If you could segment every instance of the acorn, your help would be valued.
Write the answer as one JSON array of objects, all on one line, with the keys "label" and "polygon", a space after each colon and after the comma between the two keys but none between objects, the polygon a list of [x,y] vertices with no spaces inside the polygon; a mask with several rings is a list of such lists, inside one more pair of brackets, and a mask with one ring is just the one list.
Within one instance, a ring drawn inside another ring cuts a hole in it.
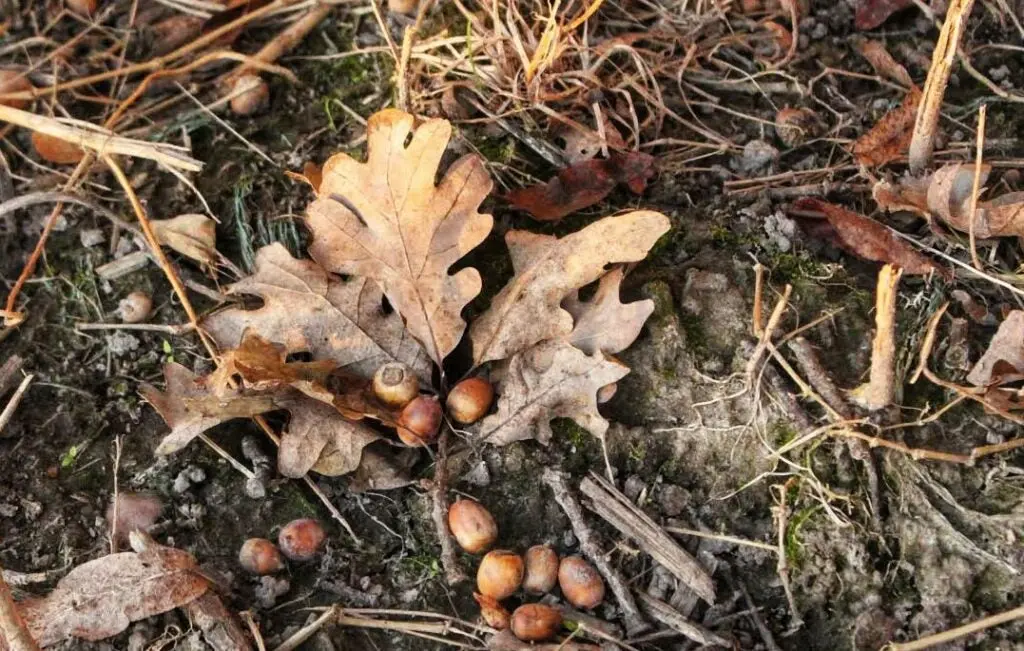
[{"label": "acorn", "polygon": [[478,376],[465,379],[454,386],[447,396],[446,403],[449,415],[459,424],[466,425],[474,423],[486,414],[490,408],[494,395],[494,389],[490,382],[484,378]]},{"label": "acorn", "polygon": [[448,522],[451,532],[462,549],[473,554],[485,552],[492,546],[497,538],[498,530],[496,523],[492,515],[484,507],[474,500],[463,499],[453,504],[449,507]]},{"label": "acorn", "polygon": [[119,302],[118,309],[118,313],[121,319],[124,323],[139,323],[144,321],[150,316],[152,309],[152,300],[150,296],[144,292],[136,291],[129,294]]},{"label": "acorn", "polygon": [[[11,93],[31,90],[33,87],[30,81],[17,71],[11,70],[0,69],[0,95],[7,93]],[[0,103],[14,108],[21,109],[28,105],[30,100],[26,99],[0,99]]]},{"label": "acorn", "polygon": [[65,3],[68,9],[75,13],[85,16],[92,16],[96,11],[98,7],[98,0],[65,0]]},{"label": "acorn", "polygon": [[561,561],[558,572],[558,582],[564,597],[569,603],[578,608],[590,609],[600,604],[604,597],[605,589],[604,583],[598,571],[589,563],[580,556],[568,556]]},{"label": "acorn", "polygon": [[253,115],[267,106],[269,102],[269,88],[265,81],[257,75],[247,74],[238,77],[232,84],[230,106],[235,115],[246,116]]},{"label": "acorn", "polygon": [[307,561],[313,559],[318,553],[327,536],[319,522],[313,519],[306,518],[295,520],[287,524],[280,532],[278,538],[278,544],[283,554],[292,561]]},{"label": "acorn", "polygon": [[536,545],[527,550],[525,557],[525,575],[522,586],[525,592],[540,594],[550,592],[554,587],[558,579],[559,561],[558,554],[549,545]]},{"label": "acorn", "polygon": [[487,625],[499,630],[503,630],[509,628],[510,624],[510,613],[496,600],[480,593],[474,592],[474,598],[480,606],[482,616]]},{"label": "acorn", "polygon": [[494,550],[485,555],[480,564],[477,574],[477,588],[480,593],[497,600],[501,600],[515,593],[522,582],[524,574],[524,565],[522,557],[514,552],[507,550]]},{"label": "acorn", "polygon": [[83,149],[69,142],[41,132],[33,132],[31,138],[33,148],[42,159],[55,164],[72,164],[77,163],[84,157],[85,153]]},{"label": "acorn", "polygon": [[436,440],[442,417],[440,402],[436,396],[420,395],[415,398],[403,408],[397,422],[397,433],[402,442],[409,446],[416,446],[429,445]]},{"label": "acorn", "polygon": [[239,564],[248,572],[258,575],[267,575],[275,573],[283,569],[284,565],[280,552],[273,542],[263,538],[250,538],[243,543],[238,556]]},{"label": "acorn", "polygon": [[511,616],[510,626],[513,633],[519,640],[526,642],[536,642],[549,640],[557,634],[562,625],[562,615],[560,611],[550,606],[542,604],[525,604],[516,609]]},{"label": "acorn", "polygon": [[375,397],[390,408],[398,409],[404,406],[417,397],[419,389],[418,380],[406,365],[399,363],[387,363],[378,368],[373,378],[372,387]]},{"label": "acorn", "polygon": [[388,0],[388,10],[395,13],[410,14],[410,15],[416,13],[420,0]]}]

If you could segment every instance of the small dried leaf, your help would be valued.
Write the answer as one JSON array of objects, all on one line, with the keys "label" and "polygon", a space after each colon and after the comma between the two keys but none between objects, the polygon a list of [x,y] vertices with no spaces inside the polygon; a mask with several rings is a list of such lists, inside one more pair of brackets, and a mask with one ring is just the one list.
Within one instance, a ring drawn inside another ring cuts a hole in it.
[{"label": "small dried leaf", "polygon": [[900,106],[883,116],[874,127],[855,141],[852,147],[852,152],[860,165],[871,167],[883,165],[902,156],[908,149],[912,138],[918,105],[921,101],[922,93],[917,87],[913,86]]},{"label": "small dried leaf", "polygon": [[562,337],[573,330],[573,316],[560,307],[561,301],[571,292],[592,282],[602,275],[608,263],[641,261],[662,234],[669,230],[670,222],[666,216],[652,211],[637,211],[621,215],[606,217],[574,233],[561,238],[522,231],[511,231],[505,236],[512,258],[515,275],[493,299],[488,310],[475,320],[470,329],[475,364],[506,358],[540,341]]},{"label": "small dried leaf", "polygon": [[[964,232],[969,230],[969,220],[970,204],[973,187],[974,170],[973,165],[952,164],[942,167],[932,175],[928,184],[926,195],[928,208],[936,218],[955,229]],[[983,238],[992,235],[986,223],[975,223],[976,235]],[[985,184],[991,167],[983,164],[978,186]]]},{"label": "small dried leaf", "polygon": [[264,395],[248,396],[238,394],[231,396],[215,396],[207,378],[198,377],[185,367],[176,363],[169,363],[164,366],[166,389],[163,393],[151,385],[145,384],[140,389],[143,398],[153,406],[171,429],[155,451],[159,455],[171,454],[183,448],[195,438],[207,430],[232,418],[252,416],[275,409],[273,397]]},{"label": "small dried leaf", "polygon": [[913,4],[913,0],[857,0],[854,25],[857,30],[868,30],[876,28],[886,21],[892,14],[909,7]]},{"label": "small dried leaf", "polygon": [[400,316],[394,312],[385,313],[382,306],[383,293],[374,282],[358,278],[343,280],[332,276],[312,261],[294,259],[281,244],[273,244],[258,250],[254,274],[227,288],[229,295],[252,294],[263,298],[264,306],[254,310],[228,308],[205,318],[201,324],[220,347],[226,349],[238,346],[246,329],[251,328],[270,341],[284,345],[288,353],[309,352],[314,358],[333,360],[343,371],[370,378],[379,366],[389,362],[402,362],[424,380],[430,380],[431,365],[424,351],[405,329]]},{"label": "small dried leaf", "polygon": [[292,387],[313,398],[332,405],[334,397],[325,387],[328,375],[336,367],[332,360],[308,362],[286,362],[287,353],[285,349],[268,341],[251,331],[247,331],[239,347],[222,355],[220,367],[210,376],[210,383],[219,395],[232,393],[231,382],[241,380],[245,389],[260,392],[270,392]]},{"label": "small dried leaf", "polygon": [[305,397],[297,397],[290,400],[282,400],[280,406],[290,411],[291,418],[287,427],[282,433],[278,459],[278,468],[282,475],[295,478],[301,477],[311,470],[327,476],[338,476],[352,472],[359,466],[365,447],[381,438],[376,432],[362,424],[346,420],[333,407]]},{"label": "small dried leaf", "polygon": [[599,203],[620,183],[627,185],[633,193],[640,194],[646,189],[647,181],[655,175],[654,157],[641,152],[612,152],[608,158],[588,160],[561,170],[556,177],[546,183],[514,190],[506,195],[506,199],[514,206],[528,212],[537,219],[543,221],[557,221],[572,213]]},{"label": "small dried leaf", "polygon": [[391,108],[372,115],[367,125],[368,159],[363,164],[344,154],[336,154],[325,164],[318,198],[308,207],[306,219],[314,237],[310,250],[312,257],[331,272],[354,275],[379,282],[392,306],[405,318],[406,327],[438,364],[456,347],[466,327],[460,312],[480,291],[482,284],[478,271],[467,267],[451,275],[449,268],[485,239],[494,224],[491,216],[477,212],[493,185],[480,158],[467,155],[454,163],[437,186],[434,179],[451,134],[451,126],[446,120],[430,119],[414,129],[414,116]]},{"label": "small dried leaf", "polygon": [[574,328],[568,336],[568,342],[590,356],[599,351],[608,354],[615,354],[629,347],[638,336],[645,322],[655,308],[654,300],[643,300],[625,304],[620,301],[620,289],[624,274],[622,267],[617,267],[600,278],[597,290],[591,300],[584,302],[579,300],[578,291],[570,293],[562,303],[562,307],[574,317]]},{"label": "small dried leaf", "polygon": [[322,169],[314,163],[307,161],[304,165],[301,173],[289,171],[285,171],[285,175],[294,180],[308,184],[316,196],[318,194],[320,185],[322,181]]},{"label": "small dried leaf", "polygon": [[503,630],[509,628],[511,615],[508,610],[503,607],[499,601],[489,596],[474,592],[473,596],[480,607],[482,618],[487,625],[498,630]]},{"label": "small dried leaf", "polygon": [[1024,310],[1013,310],[1000,325],[988,348],[967,376],[967,381],[976,386],[988,386],[1018,379],[1024,375]]},{"label": "small dried leaf", "polygon": [[145,619],[183,605],[201,596],[209,587],[209,581],[203,577],[194,558],[186,552],[157,544],[150,539],[134,533],[133,540],[143,540],[141,551],[112,554],[80,565],[59,581],[56,588],[44,598],[26,600],[18,604],[30,632],[41,646],[51,646],[71,637],[98,640],[115,635],[126,629],[131,622]]},{"label": "small dried leaf", "polygon": [[869,218],[836,205],[812,198],[803,198],[793,204],[798,209],[824,213],[835,234],[838,244],[847,251],[863,259],[897,265],[906,273],[914,275],[935,272],[943,274],[947,272],[906,243],[900,240],[885,226]]},{"label": "small dried leaf", "polygon": [[409,472],[421,456],[416,448],[403,448],[397,451],[389,444],[381,442],[374,445],[367,446],[357,469],[349,475],[349,489],[354,492],[364,492],[370,490],[390,490],[405,487],[413,482]]},{"label": "small dried leaf", "polygon": [[629,372],[628,367],[608,359],[600,352],[590,357],[565,341],[546,341],[515,355],[511,360],[501,385],[496,414],[485,417],[476,430],[476,439],[496,445],[506,445],[515,441],[534,439],[548,445],[552,436],[550,421],[559,417],[571,418],[596,436],[603,436],[609,424],[598,412],[596,394],[601,387],[617,381]]},{"label": "small dried leaf", "polygon": [[157,239],[161,244],[169,247],[177,252],[205,265],[213,266],[217,260],[216,245],[216,223],[207,216],[199,214],[185,214],[166,220],[152,220],[151,224]]},{"label": "small dried leaf", "polygon": [[880,76],[891,80],[906,87],[913,87],[913,81],[905,67],[896,61],[881,42],[864,38],[854,43],[857,50],[869,63],[876,73]]}]

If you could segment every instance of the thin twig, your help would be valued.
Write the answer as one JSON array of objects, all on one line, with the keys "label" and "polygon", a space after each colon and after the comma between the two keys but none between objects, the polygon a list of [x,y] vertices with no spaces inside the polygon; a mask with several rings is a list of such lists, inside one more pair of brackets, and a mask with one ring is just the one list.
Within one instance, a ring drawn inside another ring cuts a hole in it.
[{"label": "thin twig", "polygon": [[1024,618],[1024,605],[1017,608],[994,615],[945,631],[924,637],[912,642],[904,643],[891,643],[883,647],[882,651],[918,651],[947,643],[964,636],[1019,619]]},{"label": "thin twig", "polygon": [[0,414],[0,431],[1,433],[12,417],[34,377],[33,373],[25,376],[3,410]]},{"label": "thin twig", "polygon": [[194,331],[195,327],[190,323],[179,324],[115,323],[76,323],[74,327],[78,331],[121,330],[129,330],[158,332],[173,335],[182,335]]},{"label": "thin twig", "polygon": [[438,445],[435,463],[435,471],[431,491],[432,505],[431,516],[441,549],[441,561],[447,584],[453,586],[467,580],[467,576],[461,567],[447,522],[449,505],[447,497],[448,471],[447,462],[450,427],[444,426],[438,440]]},{"label": "thin twig", "polygon": [[979,272],[983,270],[977,254],[975,230],[977,211],[978,196],[980,192],[980,183],[981,177],[987,105],[982,105],[979,109],[976,142],[976,152],[972,190],[969,212],[969,244],[972,263]]}]

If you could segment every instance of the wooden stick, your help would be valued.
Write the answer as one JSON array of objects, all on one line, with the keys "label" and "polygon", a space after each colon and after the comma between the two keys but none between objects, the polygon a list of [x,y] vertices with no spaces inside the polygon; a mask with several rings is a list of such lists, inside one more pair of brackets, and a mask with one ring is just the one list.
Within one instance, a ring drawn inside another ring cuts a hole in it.
[{"label": "wooden stick", "polygon": [[935,47],[929,72],[923,90],[923,96],[919,106],[909,152],[909,165],[912,173],[920,175],[932,162],[935,133],[945,92],[963,33],[975,0],[951,0],[944,22]]},{"label": "wooden stick", "polygon": [[897,288],[903,270],[890,264],[886,264],[879,273],[876,294],[876,330],[873,342],[870,374],[868,383],[859,386],[850,393],[850,400],[871,412],[884,408],[893,402],[896,388],[895,367],[895,323]]},{"label": "wooden stick", "polygon": [[254,69],[253,62],[265,64],[273,63],[290,50],[331,13],[337,5],[321,2],[310,8],[304,15],[278,34],[251,57],[252,62],[244,63],[225,77],[225,81],[232,80],[243,74],[250,72]]},{"label": "wooden stick", "polygon": [[748,386],[752,385],[756,371],[757,366],[771,341],[772,336],[779,323],[787,305],[792,291],[792,286],[787,284],[784,290],[783,295],[775,305],[758,343],[753,352],[746,366],[746,373]]},{"label": "wooden stick", "polygon": [[584,555],[591,560],[604,577],[622,610],[627,632],[631,638],[651,628],[645,621],[627,584],[611,565],[597,541],[596,535],[585,522],[581,506],[569,488],[566,474],[547,468],[543,472],[542,479],[550,488],[556,501],[567,515]]},{"label": "wooden stick", "polygon": [[583,479],[580,485],[581,492],[592,500],[588,508],[614,527],[622,534],[635,541],[640,548],[668,570],[674,576],[708,603],[715,603],[715,587],[712,579],[701,565],[655,522],[605,479],[594,473],[588,477]]},{"label": "wooden stick", "polygon": [[753,267],[755,274],[755,280],[754,301],[752,317],[753,327],[753,335],[760,339],[763,335],[764,330],[763,319],[763,287],[765,267],[758,262]]},{"label": "wooden stick", "polygon": [[964,636],[1019,619],[1024,618],[1024,605],[1011,610],[1000,613],[942,632],[927,636],[916,641],[905,643],[891,643],[883,647],[882,651],[918,651],[947,643]]},{"label": "wooden stick", "polygon": [[982,105],[979,109],[976,142],[976,158],[974,168],[972,191],[969,212],[969,244],[972,263],[977,270],[984,271],[977,254],[976,245],[975,229],[978,198],[980,191],[980,181],[981,177],[987,105]]},{"label": "wooden stick", "polygon": [[9,588],[2,576],[2,568],[0,568],[0,635],[0,643],[6,642],[6,651],[39,651],[40,648],[32,637],[14,602]]},{"label": "wooden stick", "polygon": [[439,436],[437,454],[435,460],[435,471],[431,493],[432,503],[431,516],[441,549],[441,561],[447,584],[452,587],[468,579],[460,564],[448,525],[448,512],[449,506],[447,496],[448,474],[447,464],[450,429],[445,423]]},{"label": "wooden stick", "polygon": [[0,414],[0,431],[1,433],[12,417],[17,407],[20,403],[29,385],[35,376],[31,374],[25,376],[7,404]]},{"label": "wooden stick", "polygon": [[735,647],[733,642],[689,620],[670,605],[643,592],[638,590],[635,594],[646,611],[652,618],[673,629],[689,639],[702,645],[715,645],[730,649]]}]

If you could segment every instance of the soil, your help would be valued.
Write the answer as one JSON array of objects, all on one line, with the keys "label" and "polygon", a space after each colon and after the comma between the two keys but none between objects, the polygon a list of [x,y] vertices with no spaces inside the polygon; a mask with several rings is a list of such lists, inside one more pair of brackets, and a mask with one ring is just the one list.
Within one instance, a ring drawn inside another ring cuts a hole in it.
[{"label": "soil", "polygon": [[[847,389],[862,382],[870,363],[876,265],[857,260],[802,233],[768,189],[794,184],[784,177],[748,194],[731,193],[722,181],[851,164],[836,139],[857,137],[903,97],[901,91],[862,78],[835,76],[820,79],[816,98],[716,92],[727,112],[698,107],[698,116],[739,146],[758,140],[775,149],[759,166],[750,148],[681,166],[668,156],[644,196],[618,190],[602,203],[553,226],[540,226],[496,197],[486,202],[499,227],[467,261],[482,270],[486,289],[467,314],[480,312],[511,271],[500,237],[510,227],[563,234],[615,210],[643,207],[669,214],[674,229],[627,278],[626,298],[652,297],[657,306],[640,339],[620,357],[632,370],[602,411],[613,423],[605,444],[618,486],[659,523],[777,544],[779,508],[788,514],[783,544],[796,612],[789,607],[773,551],[684,535],[677,539],[715,574],[719,603],[703,605],[628,541],[593,516],[614,565],[639,589],[647,589],[746,649],[860,650],[934,633],[1021,604],[1024,560],[1024,452],[987,457],[970,467],[918,460],[882,448],[872,451],[881,486],[873,496],[868,473],[843,440],[822,438],[782,463],[771,451],[820,424],[820,412],[776,368],[751,389],[743,372],[755,342],[751,334],[755,259],[767,266],[767,311],[786,282],[795,287],[784,331],[835,314],[804,331],[836,384]],[[36,379],[0,437],[0,566],[21,572],[47,572],[52,581],[15,590],[18,597],[42,593],[70,568],[109,552],[105,511],[115,490],[153,494],[165,504],[155,534],[161,542],[191,551],[220,585],[229,608],[253,612],[270,649],[315,615],[308,608],[332,604],[439,612],[474,620],[478,615],[469,584],[446,586],[430,512],[430,493],[418,484],[392,491],[354,492],[346,478],[315,477],[318,485],[351,524],[363,544],[355,544],[303,483],[273,476],[263,498],[248,497],[245,476],[198,442],[167,458],[152,454],[168,427],[137,394],[141,382],[162,383],[161,364],[173,360],[200,371],[210,367],[195,337],[136,331],[75,331],[76,322],[113,322],[118,301],[130,291],[145,290],[155,298],[154,323],[181,323],[186,319],[161,272],[153,265],[109,283],[98,278],[94,269],[111,260],[108,241],[85,247],[80,233],[109,225],[84,207],[70,206],[20,304],[31,316],[0,340],[0,362],[18,354]],[[279,240],[299,255],[307,238],[299,218],[311,193],[282,174],[342,150],[361,156],[362,126],[341,107],[343,103],[365,117],[391,100],[391,59],[384,54],[314,62],[300,56],[381,43],[373,26],[331,19],[314,31],[285,63],[302,82],[271,81],[271,110],[251,118],[225,117],[241,135],[273,160],[273,166],[210,119],[184,122],[196,157],[206,165],[194,181],[220,222],[217,248],[244,270],[258,247]],[[501,546],[519,550],[546,541],[565,554],[579,551],[568,521],[538,477],[546,466],[560,468],[577,478],[606,469],[601,443],[570,420],[558,420],[550,447],[531,442],[467,449],[452,461],[452,495],[470,495],[488,506],[500,524]],[[968,159],[978,105],[988,101],[988,137],[1003,147],[985,156],[1008,161],[1022,153],[1020,112],[959,70],[949,91],[942,134],[947,158]],[[853,47],[852,6],[815,1],[802,22],[797,57],[786,69],[804,86],[826,66],[871,74]],[[249,536],[275,537],[282,525],[297,517],[317,517],[330,531],[326,552],[315,562],[290,565],[281,586],[252,578],[237,568],[236,551]],[[1021,428],[962,403],[934,422],[889,433],[909,446],[957,451],[1018,436]],[[68,641],[65,649],[207,648],[182,614],[174,612],[132,625],[124,634],[100,642]],[[952,289],[940,279],[906,278],[900,288],[900,374],[912,371],[923,324]],[[938,31],[913,8],[873,32],[920,83]],[[534,176],[546,179],[554,170],[508,135],[469,122],[459,128],[453,149],[475,148],[488,156],[497,176],[512,158]],[[198,211],[196,196],[144,161],[129,167],[154,218]],[[395,632],[329,627],[303,649],[438,649],[446,646]],[[13,230],[0,238],[0,275],[9,289],[37,239],[47,205],[17,212]],[[788,149],[770,124],[784,103],[811,107],[832,126],[827,135]],[[880,423],[910,421],[950,400],[944,391],[922,382],[905,386],[897,407],[873,416]],[[961,351],[940,338],[941,373],[958,381],[984,348],[994,328],[971,324]],[[970,42],[1020,44],[1021,35],[991,2],[971,20]],[[989,49],[972,56],[974,67],[1015,89],[1024,68],[1021,52]],[[947,643],[946,649],[1024,649],[1024,624],[1010,624]],[[238,460],[246,437],[273,459],[274,448],[249,421],[234,420],[209,433]],[[8,154],[20,192],[53,184],[53,178]],[[961,276],[956,284],[996,306],[1012,296],[983,281]],[[831,193],[829,200],[871,214],[874,206],[867,191]],[[670,636],[637,645],[645,649],[694,649],[683,637]],[[1008,164],[994,173],[989,185],[1013,189],[1021,176]],[[177,260],[185,278],[212,286],[214,281],[186,260]],[[106,199],[117,197],[116,183],[99,172],[93,190]],[[427,455],[412,469],[416,479],[433,477],[433,461]],[[906,219],[890,223],[928,238],[927,225]],[[594,614],[614,622],[620,617],[610,598]],[[10,132],[8,146],[27,151],[28,133]],[[255,29],[237,47],[252,50],[267,34]],[[852,168],[813,179],[853,181]],[[197,308],[214,305],[196,294]]]}]

